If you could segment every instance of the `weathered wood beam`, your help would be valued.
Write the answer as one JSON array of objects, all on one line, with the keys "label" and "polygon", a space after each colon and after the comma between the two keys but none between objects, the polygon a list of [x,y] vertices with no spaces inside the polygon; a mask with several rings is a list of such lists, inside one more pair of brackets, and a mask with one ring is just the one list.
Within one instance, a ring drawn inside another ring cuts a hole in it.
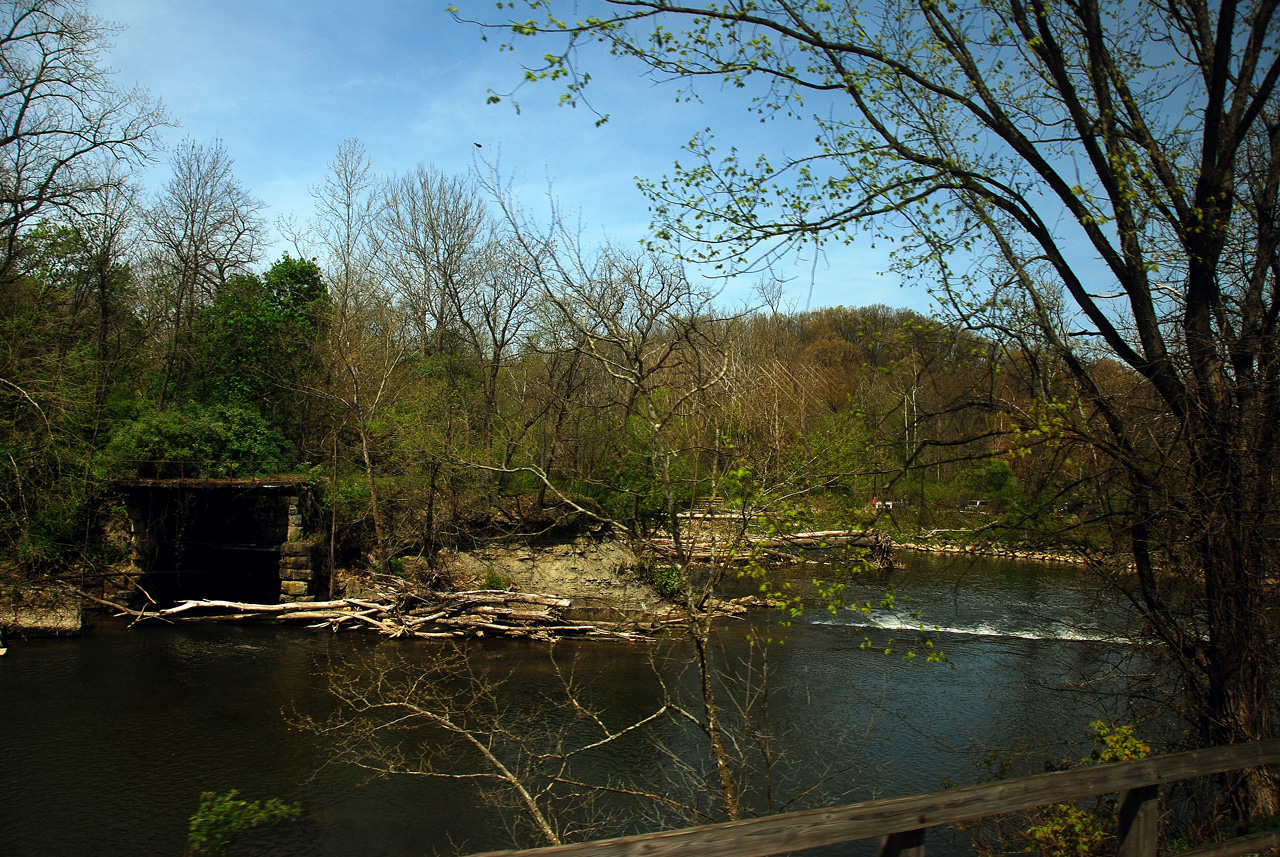
[{"label": "weathered wood beam", "polygon": [[[1183,752],[1133,761],[1086,766],[1071,770],[954,789],[707,826],[520,851],[512,850],[488,852],[474,857],[584,857],[675,857],[694,853],[702,857],[759,857],[897,834],[1103,794],[1153,787],[1190,778],[1280,763],[1280,739]],[[1216,857],[1247,853],[1243,851],[1211,852]]]},{"label": "weathered wood beam", "polygon": [[1157,785],[1152,784],[1129,789],[1122,795],[1118,812],[1118,836],[1117,857],[1156,857],[1157,851],[1159,813]]},{"label": "weathered wood beam", "polygon": [[1188,851],[1179,853],[1176,857],[1235,857],[1239,855],[1260,853],[1280,847],[1280,828],[1255,834],[1235,838]]}]

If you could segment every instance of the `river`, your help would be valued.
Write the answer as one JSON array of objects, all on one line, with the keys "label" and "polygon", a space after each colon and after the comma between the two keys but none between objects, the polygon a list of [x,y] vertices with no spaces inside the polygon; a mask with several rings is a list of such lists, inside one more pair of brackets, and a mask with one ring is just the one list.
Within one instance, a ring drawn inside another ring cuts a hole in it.
[{"label": "river", "polygon": [[[254,832],[232,853],[291,855],[423,855],[507,847],[506,815],[479,800],[468,782],[403,776],[380,779],[349,765],[332,763],[328,741],[295,726],[299,717],[321,718],[341,710],[325,678],[392,657],[411,673],[440,657],[441,645],[263,626],[138,626],[101,621],[78,639],[12,642],[0,670],[0,852],[9,857],[56,854],[181,855],[187,822],[202,791],[237,789],[247,798],[278,797],[303,804],[302,819]],[[795,743],[786,756],[800,782],[822,770],[834,775],[812,800],[850,800],[934,790],[944,782],[974,783],[985,755],[1026,747],[1025,769],[1036,770],[1046,756],[1063,757],[1056,741],[1086,738],[1089,721],[1131,722],[1117,666],[1133,656],[1126,619],[1076,567],[908,554],[897,583],[897,609],[871,616],[811,609],[784,631],[765,619],[756,632],[785,640],[769,647],[769,710],[776,729]],[[677,693],[690,677],[678,669],[689,652],[680,644],[663,646],[657,671],[650,663],[651,646],[562,642],[555,651],[560,666],[591,682],[585,694],[599,702],[615,729],[654,710],[663,678]],[[555,675],[541,646],[479,640],[466,651],[478,676],[503,680],[502,695],[523,727],[554,725],[566,716],[554,699]],[[672,761],[697,755],[686,734],[669,723],[595,755],[578,774],[657,787],[671,776]],[[750,653],[747,622],[727,625],[720,635],[720,655],[731,666]],[[945,665],[903,655],[926,640],[947,653]],[[959,848],[930,845],[930,854]]]}]

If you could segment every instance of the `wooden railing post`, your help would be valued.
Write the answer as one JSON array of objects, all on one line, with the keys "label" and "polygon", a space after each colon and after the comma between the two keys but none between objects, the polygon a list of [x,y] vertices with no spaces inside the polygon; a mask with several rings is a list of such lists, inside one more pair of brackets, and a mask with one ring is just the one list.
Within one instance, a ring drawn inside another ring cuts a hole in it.
[{"label": "wooden railing post", "polygon": [[919,828],[912,830],[896,832],[881,838],[878,857],[925,857],[924,828]]},{"label": "wooden railing post", "polygon": [[1158,830],[1158,787],[1153,784],[1130,789],[1122,794],[1118,816],[1119,823],[1117,857],[1156,857]]}]

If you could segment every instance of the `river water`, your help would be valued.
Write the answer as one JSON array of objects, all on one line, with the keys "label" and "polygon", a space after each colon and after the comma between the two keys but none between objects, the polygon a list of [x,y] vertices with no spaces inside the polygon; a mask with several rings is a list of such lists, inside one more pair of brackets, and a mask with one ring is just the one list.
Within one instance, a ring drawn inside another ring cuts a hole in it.
[{"label": "river water", "polygon": [[[346,710],[330,691],[330,681],[391,659],[404,676],[427,670],[447,646],[262,626],[126,626],[107,621],[77,639],[13,642],[0,667],[0,852],[8,857],[55,854],[182,854],[186,825],[202,791],[237,789],[247,798],[278,797],[303,804],[302,819],[253,832],[231,853],[295,855],[409,855],[462,853],[509,846],[510,813],[481,800],[469,781],[406,776],[379,778],[349,764],[333,763],[330,740],[296,727],[302,717],[321,719]],[[768,647],[768,711],[789,774],[751,793],[757,806],[778,806],[824,772],[829,776],[802,804],[906,794],[976,781],[983,757],[1025,747],[1025,769],[1035,771],[1045,757],[1081,756],[1087,748],[1061,749],[1052,744],[1086,738],[1089,721],[1131,722],[1122,675],[1134,652],[1126,617],[1074,567],[906,554],[894,609],[872,615],[810,609],[787,630],[761,615],[754,633],[784,640]],[[614,730],[655,710],[664,685],[693,711],[687,645],[659,646],[563,642],[555,650],[562,674],[572,669]],[[474,675],[503,682],[500,696],[520,730],[551,730],[568,720],[545,648],[521,643],[478,642],[465,651]],[[574,776],[658,790],[682,785],[677,770],[700,755],[697,742],[673,720],[667,720],[584,757]],[[720,631],[717,654],[727,674],[745,676],[740,662],[762,651],[748,643],[750,623],[738,622]],[[948,664],[903,656],[927,642],[946,652]],[[631,811],[626,801],[605,807],[614,814]],[[941,842],[930,853],[959,850]]]}]

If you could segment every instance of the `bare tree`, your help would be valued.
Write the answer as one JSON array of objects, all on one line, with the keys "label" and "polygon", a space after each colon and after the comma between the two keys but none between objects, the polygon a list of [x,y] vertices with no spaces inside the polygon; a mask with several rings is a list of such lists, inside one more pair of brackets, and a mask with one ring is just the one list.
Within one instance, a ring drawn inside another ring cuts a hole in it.
[{"label": "bare tree", "polygon": [[310,251],[302,254],[304,258],[319,254],[322,258],[331,296],[339,303],[349,301],[354,309],[364,302],[375,299],[370,287],[382,285],[377,267],[378,260],[377,227],[378,203],[375,192],[379,182],[368,160],[364,144],[351,137],[341,143],[321,186],[310,188],[315,212],[309,231],[300,237],[295,236],[295,242]]},{"label": "bare tree", "polygon": [[378,213],[378,236],[383,264],[417,335],[420,356],[443,353],[448,330],[456,328],[466,298],[482,274],[486,246],[492,227],[478,187],[465,177],[447,175],[437,169],[419,164],[414,171],[392,179],[385,184],[382,209]]},{"label": "bare tree", "polygon": [[[91,412],[92,421],[84,464],[83,479],[87,493],[92,491],[91,474],[104,422],[104,406],[117,370],[132,354],[135,344],[125,337],[134,315],[127,294],[132,290],[133,276],[129,263],[134,252],[139,223],[138,188],[113,173],[116,165],[108,164],[107,174],[93,192],[85,194],[67,214],[78,241],[80,261],[86,273],[86,301],[92,305],[96,322],[94,363],[96,374]],[[89,543],[94,515],[86,516],[84,535],[86,550]]]},{"label": "bare tree", "polygon": [[158,129],[168,123],[161,109],[143,90],[118,90],[102,62],[115,28],[89,14],[78,0],[10,0],[0,7],[0,277],[12,269],[22,228],[34,218],[49,211],[74,206],[109,182],[119,182],[123,170],[107,167],[112,161],[139,162],[149,159]]},{"label": "bare tree", "polygon": [[[525,265],[521,264],[522,254],[518,240],[508,237],[492,237],[477,259],[474,279],[467,288],[452,291],[457,320],[482,370],[482,411],[480,416],[482,439],[486,449],[492,449],[494,422],[498,415],[501,376],[514,347],[522,338],[532,322],[531,301],[537,293],[537,283]],[[508,449],[515,438],[508,436]]]},{"label": "bare tree", "polygon": [[[328,324],[330,369],[328,385],[317,392],[336,403],[345,421],[355,430],[359,441],[360,460],[370,498],[370,511],[375,533],[377,563],[384,567],[388,559],[390,533],[383,514],[376,477],[375,447],[377,434],[374,423],[399,394],[397,375],[408,349],[405,328],[389,297],[378,263],[376,178],[361,143],[351,138],[340,145],[323,185],[311,191],[317,211],[308,238],[321,253],[321,265],[328,283],[332,314]],[[335,445],[339,426],[334,425]]]},{"label": "bare tree", "polygon": [[233,162],[219,140],[207,146],[188,139],[179,146],[172,160],[173,173],[145,214],[148,237],[155,250],[154,273],[166,296],[167,309],[171,318],[163,381],[159,394],[159,408],[163,408],[169,393],[169,386],[196,311],[212,301],[218,288],[233,274],[247,272],[259,257],[262,246],[264,223],[259,215],[263,204],[248,194],[232,173]]},{"label": "bare tree", "polygon": [[333,749],[335,761],[350,763],[381,775],[404,774],[437,778],[474,785],[489,805],[513,809],[521,821],[514,825],[513,838],[520,842],[526,827],[540,844],[553,845],[619,831],[630,818],[592,812],[595,799],[606,794],[662,800],[655,795],[581,781],[577,764],[620,740],[644,734],[645,728],[669,715],[670,705],[659,699],[650,713],[612,727],[571,667],[564,670],[548,650],[556,680],[545,692],[546,702],[564,713],[557,725],[548,727],[542,715],[546,708],[511,700],[502,681],[488,677],[463,648],[440,649],[424,669],[417,663],[410,667],[378,653],[362,663],[331,670],[331,690],[347,707],[324,722],[299,716],[297,724],[324,737]]},{"label": "bare tree", "polygon": [[[588,254],[556,222],[550,235],[538,236],[531,223],[522,220],[513,202],[502,200],[515,239],[521,243],[531,279],[537,283],[555,326],[543,338],[569,335],[563,346],[577,351],[603,372],[613,396],[606,406],[623,425],[634,417],[645,429],[652,479],[657,483],[662,505],[660,520],[672,538],[684,627],[695,650],[703,714],[698,720],[707,737],[716,772],[716,784],[724,817],[732,821],[742,817],[741,789],[719,707],[718,688],[710,645],[714,612],[710,600],[724,569],[702,576],[694,567],[693,555],[683,540],[678,478],[672,472],[672,430],[679,415],[723,381],[728,363],[720,340],[724,327],[711,315],[711,293],[693,287],[680,266],[648,252],[627,253],[611,248]],[[552,475],[532,465],[525,465],[554,489]]]}]

